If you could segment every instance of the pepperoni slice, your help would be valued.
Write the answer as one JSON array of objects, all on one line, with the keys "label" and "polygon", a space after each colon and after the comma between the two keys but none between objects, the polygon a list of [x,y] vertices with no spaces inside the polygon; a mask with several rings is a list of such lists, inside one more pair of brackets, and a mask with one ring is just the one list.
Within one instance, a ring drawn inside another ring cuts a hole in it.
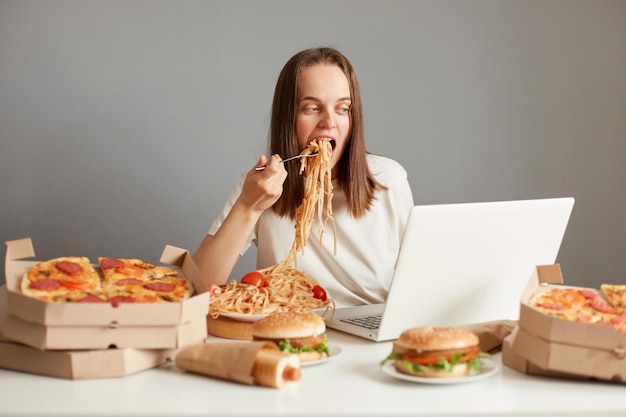
[{"label": "pepperoni slice", "polygon": [[134,303],[135,301],[134,297],[128,296],[119,295],[110,298],[109,301],[113,306],[114,307],[116,307],[120,305],[118,304],[125,303]]},{"label": "pepperoni slice", "polygon": [[108,269],[120,267],[125,265],[124,262],[118,259],[112,258],[105,258],[101,260],[100,265],[102,269]]},{"label": "pepperoni slice", "polygon": [[623,325],[626,321],[626,312],[625,312],[620,315],[615,317],[610,320],[611,324],[616,325]]},{"label": "pepperoni slice", "polygon": [[116,282],[116,285],[134,285],[141,284],[143,281],[141,279],[133,278],[124,278],[126,279],[122,279]]},{"label": "pepperoni slice", "polygon": [[582,295],[587,299],[592,300],[598,297],[598,294],[590,290],[584,289],[582,289],[579,291],[581,295]]},{"label": "pepperoni slice", "polygon": [[552,310],[563,310],[568,308],[569,307],[560,304],[544,302],[538,302],[536,305],[539,307],[541,307]]},{"label": "pepperoni slice", "polygon": [[106,301],[99,297],[94,295],[89,295],[87,296],[81,299],[77,301],[83,303],[104,302],[102,303],[106,302]]},{"label": "pepperoni slice", "polygon": [[50,291],[58,289],[62,284],[58,281],[53,279],[45,278],[30,283],[29,288],[37,290]]},{"label": "pepperoni slice", "polygon": [[616,313],[615,309],[610,305],[603,301],[600,297],[597,297],[592,300],[591,305],[594,310],[604,313],[609,313],[613,314]]},{"label": "pepperoni slice", "polygon": [[149,283],[145,283],[143,287],[150,290],[154,291],[163,292],[168,292],[173,291],[176,287],[176,285],[171,283],[163,282],[153,282]]},{"label": "pepperoni slice", "polygon": [[56,268],[63,273],[70,276],[76,276],[81,274],[85,270],[80,265],[74,262],[66,261],[60,261],[55,264]]}]

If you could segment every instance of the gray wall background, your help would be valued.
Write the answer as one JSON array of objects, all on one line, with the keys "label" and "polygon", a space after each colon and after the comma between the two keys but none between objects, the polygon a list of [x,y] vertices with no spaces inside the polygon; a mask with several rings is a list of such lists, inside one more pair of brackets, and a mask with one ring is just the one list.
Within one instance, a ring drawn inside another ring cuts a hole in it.
[{"label": "gray wall background", "polygon": [[[626,1],[616,0],[486,0],[466,1],[444,0],[236,1],[144,1],[0,0],[0,240],[5,241],[32,236],[37,260],[68,255],[137,257],[157,261],[166,243],[194,251],[238,178],[265,150],[272,93],[279,70],[289,57],[303,48],[327,44],[343,50],[355,65],[362,87],[369,150],[399,160],[408,171],[416,203],[425,204],[574,196],[577,202],[558,258],[568,284],[597,285],[602,282],[626,282],[625,178],[626,138]],[[234,272],[237,277],[254,267],[255,251],[249,251]]]}]

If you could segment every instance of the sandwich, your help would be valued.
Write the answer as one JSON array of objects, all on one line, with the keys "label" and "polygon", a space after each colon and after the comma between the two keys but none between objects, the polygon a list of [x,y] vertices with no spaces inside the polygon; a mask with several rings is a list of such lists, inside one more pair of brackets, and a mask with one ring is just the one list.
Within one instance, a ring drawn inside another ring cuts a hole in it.
[{"label": "sandwich", "polygon": [[254,322],[251,327],[252,340],[274,342],[281,351],[297,354],[302,362],[317,360],[330,356],[327,345],[326,326],[323,318],[314,313],[279,312],[271,314]]},{"label": "sandwich", "polygon": [[396,370],[405,374],[422,377],[456,377],[476,374],[480,372],[482,365],[482,359],[485,355],[479,349],[479,338],[473,333],[459,328],[431,326],[423,326],[409,329],[403,332],[393,344],[392,352],[382,363],[392,360]]}]

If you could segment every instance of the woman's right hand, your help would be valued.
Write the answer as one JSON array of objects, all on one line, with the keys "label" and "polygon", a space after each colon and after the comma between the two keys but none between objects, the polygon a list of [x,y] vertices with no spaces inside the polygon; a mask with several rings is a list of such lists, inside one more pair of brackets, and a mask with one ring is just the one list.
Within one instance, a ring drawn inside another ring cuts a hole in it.
[{"label": "woman's right hand", "polygon": [[[240,203],[252,210],[261,212],[272,206],[282,194],[283,188],[283,184],[287,176],[287,172],[282,162],[282,158],[278,155],[272,155],[268,162],[265,155],[261,155],[258,162],[247,174],[239,200]],[[265,170],[255,170],[260,166],[265,166]]]}]

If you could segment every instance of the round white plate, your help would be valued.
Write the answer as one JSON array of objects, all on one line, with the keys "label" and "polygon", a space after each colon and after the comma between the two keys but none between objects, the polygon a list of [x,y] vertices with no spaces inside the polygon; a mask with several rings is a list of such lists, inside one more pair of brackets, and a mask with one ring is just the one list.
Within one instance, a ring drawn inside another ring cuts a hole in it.
[{"label": "round white plate", "polygon": [[264,316],[257,314],[232,313],[234,312],[222,312],[218,315],[222,316],[235,320],[245,322],[255,322]]},{"label": "round white plate", "polygon": [[487,378],[496,374],[498,370],[498,365],[494,362],[488,359],[483,359],[483,365],[480,372],[474,375],[455,377],[445,377],[441,378],[435,377],[425,377],[413,376],[399,372],[395,368],[392,361],[388,361],[383,365],[382,370],[387,374],[395,378],[407,381],[426,384],[455,384],[472,382]]},{"label": "round white plate", "polygon": [[301,367],[305,367],[320,364],[328,361],[333,359],[337,356],[342,352],[342,348],[339,345],[329,344],[327,346],[330,354],[331,355],[317,360],[312,361],[302,362],[300,364]]}]

